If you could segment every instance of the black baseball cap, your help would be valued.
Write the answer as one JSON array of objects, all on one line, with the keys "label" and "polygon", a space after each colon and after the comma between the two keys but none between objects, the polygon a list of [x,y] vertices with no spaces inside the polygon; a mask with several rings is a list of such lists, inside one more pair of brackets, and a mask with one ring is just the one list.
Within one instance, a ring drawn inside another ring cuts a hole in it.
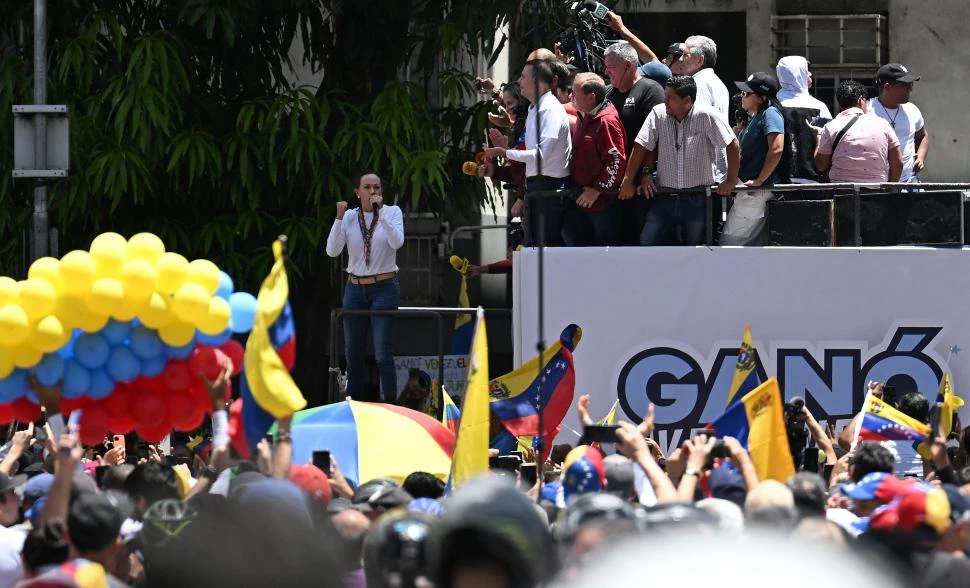
[{"label": "black baseball cap", "polygon": [[685,49],[685,43],[680,42],[669,44],[666,55],[672,55],[678,57],[684,53]]},{"label": "black baseball cap", "polygon": [[742,82],[735,82],[735,84],[741,91],[758,95],[770,98],[774,98],[777,94],[779,90],[779,85],[775,78],[766,72],[755,72]]},{"label": "black baseball cap", "polygon": [[879,83],[890,83],[894,82],[905,83],[911,83],[921,80],[920,76],[914,74],[901,64],[895,63],[890,63],[880,67],[877,73],[876,80]]},{"label": "black baseball cap", "polygon": [[19,474],[12,477],[8,476],[5,474],[0,473],[0,492],[15,489],[25,484],[28,479],[28,476],[24,474]]},{"label": "black baseball cap", "polygon": [[98,551],[108,546],[119,537],[124,518],[121,512],[108,496],[101,494],[83,494],[74,500],[71,504],[67,521],[69,534],[74,545],[80,552]]}]

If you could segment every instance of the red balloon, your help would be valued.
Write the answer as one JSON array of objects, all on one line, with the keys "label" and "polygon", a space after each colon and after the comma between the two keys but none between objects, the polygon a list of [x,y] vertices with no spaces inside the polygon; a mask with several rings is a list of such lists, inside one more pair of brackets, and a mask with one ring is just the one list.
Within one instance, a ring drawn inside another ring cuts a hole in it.
[{"label": "red balloon", "polygon": [[13,409],[12,404],[0,404],[0,424],[6,424],[16,419],[15,418]]},{"label": "red balloon", "polygon": [[176,394],[168,398],[168,406],[173,428],[179,431],[191,431],[199,427],[204,419],[205,415],[204,406],[199,404],[196,398],[187,394]]},{"label": "red balloon", "polygon": [[125,434],[134,430],[136,425],[137,424],[133,418],[127,415],[122,415],[122,416],[111,418],[109,427],[110,431],[116,434]]},{"label": "red balloon", "polygon": [[170,391],[181,391],[190,387],[195,379],[192,375],[188,362],[184,361],[170,361],[161,375],[165,386]]},{"label": "red balloon", "polygon": [[146,391],[132,394],[129,405],[130,415],[136,422],[138,427],[155,427],[167,420],[167,409],[162,395]]},{"label": "red balloon", "polygon": [[82,444],[88,446],[96,445],[102,442],[109,431],[110,421],[104,409],[100,403],[94,403],[83,409],[79,425],[79,439]]},{"label": "red balloon", "polygon": [[135,430],[139,437],[150,443],[157,443],[159,442],[171,433],[171,425],[166,419],[156,425],[150,427],[144,426],[136,427]]},{"label": "red balloon", "polygon": [[245,352],[243,346],[238,342],[232,339],[231,339],[218,348],[220,350],[227,355],[233,364],[233,376],[239,375],[243,368],[244,356]]},{"label": "red balloon", "polygon": [[216,379],[221,372],[222,368],[219,359],[220,354],[224,357],[226,356],[216,349],[205,345],[199,345],[192,353],[189,359],[189,367],[193,376],[197,379],[202,375],[210,380]]},{"label": "red balloon", "polygon": [[109,418],[112,420],[128,414],[131,394],[130,389],[126,386],[119,385],[112,394],[102,401],[102,405]]},{"label": "red balloon", "polygon": [[10,405],[14,419],[23,422],[29,422],[37,420],[41,413],[40,406],[33,403],[25,397],[22,397]]}]

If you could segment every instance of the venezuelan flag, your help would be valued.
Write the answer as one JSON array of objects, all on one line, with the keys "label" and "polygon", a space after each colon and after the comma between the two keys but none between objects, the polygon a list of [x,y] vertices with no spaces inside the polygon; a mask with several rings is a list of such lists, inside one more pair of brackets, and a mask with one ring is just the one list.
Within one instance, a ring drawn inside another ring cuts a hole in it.
[{"label": "venezuelan flag", "polygon": [[463,403],[463,410],[458,428],[447,491],[453,491],[472,478],[488,471],[489,427],[488,349],[484,311],[478,308],[469,366],[469,371]]},{"label": "venezuelan flag", "polygon": [[273,243],[274,263],[258,294],[255,320],[247,342],[244,360],[244,369],[241,375],[240,397],[233,403],[230,412],[229,434],[232,445],[243,457],[248,457],[255,446],[278,418],[295,413],[306,406],[306,402],[290,374],[295,353],[295,331],[292,314],[288,301],[288,280],[284,265],[282,241]]},{"label": "venezuelan flag", "polygon": [[[471,347],[475,324],[472,313],[461,313],[456,316],[452,338],[451,355],[467,355]],[[458,299],[458,308],[470,308],[466,275],[469,265],[468,259],[452,255],[449,262],[461,275],[461,281]]]},{"label": "venezuelan flag", "polygon": [[441,386],[441,393],[444,403],[444,409],[442,413],[441,421],[443,425],[453,432],[457,433],[461,415],[460,411],[443,386]]},{"label": "venezuelan flag", "polygon": [[917,443],[924,441],[930,434],[931,430],[930,426],[908,416],[871,394],[867,394],[863,409],[863,417],[860,421],[858,432],[856,436],[857,441],[910,441]]},{"label": "venezuelan flag", "polygon": [[781,392],[776,379],[770,378],[729,407],[725,413],[707,427],[714,429],[719,437],[732,436],[747,448],[760,479],[772,479],[784,482],[795,472],[785,425]]},{"label": "venezuelan flag", "polygon": [[751,327],[747,325],[743,334],[741,345],[739,351],[734,375],[726,404],[728,407],[738,397],[743,396],[761,384],[760,378],[756,368],[756,351],[753,344]]},{"label": "venezuelan flag", "polygon": [[[582,331],[577,325],[571,324],[563,330],[559,340],[545,352],[541,371],[538,355],[512,372],[490,382],[491,413],[499,420],[506,431],[513,437],[536,436],[540,434],[544,437],[544,456],[550,450],[561,423],[572,404],[575,385],[575,374],[573,362],[573,352],[581,339]],[[543,414],[543,431],[539,430],[539,411]]]}]

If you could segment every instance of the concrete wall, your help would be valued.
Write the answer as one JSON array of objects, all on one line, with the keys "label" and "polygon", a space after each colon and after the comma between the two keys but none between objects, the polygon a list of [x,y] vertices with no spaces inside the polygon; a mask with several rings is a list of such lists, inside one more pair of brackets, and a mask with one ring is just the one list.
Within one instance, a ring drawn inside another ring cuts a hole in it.
[{"label": "concrete wall", "polygon": [[901,63],[922,77],[913,91],[912,100],[922,111],[931,140],[926,169],[920,176],[925,181],[970,181],[970,119],[967,89],[970,84],[970,39],[967,35],[967,26],[970,21],[970,3],[966,0],[932,0],[932,9],[928,9],[928,4],[920,0],[889,0],[889,48],[891,61]]}]

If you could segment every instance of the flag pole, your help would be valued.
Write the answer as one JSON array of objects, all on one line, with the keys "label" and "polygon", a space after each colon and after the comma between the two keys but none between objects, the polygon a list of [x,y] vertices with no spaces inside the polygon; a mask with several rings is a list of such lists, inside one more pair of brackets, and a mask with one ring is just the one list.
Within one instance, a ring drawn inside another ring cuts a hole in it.
[{"label": "flag pole", "polygon": [[[541,502],[541,491],[544,481],[543,462],[542,457],[544,450],[544,422],[542,400],[545,384],[544,356],[546,349],[544,337],[544,264],[545,232],[545,207],[541,198],[532,200],[537,203],[538,245],[538,339],[536,346],[538,353],[539,386],[536,401],[536,408],[538,415],[538,431],[534,442],[536,457],[537,482],[539,490],[536,497],[536,503]],[[535,108],[536,164],[537,177],[542,177],[542,155],[539,146],[541,139],[541,127],[540,122],[541,110],[539,106],[540,99],[538,78],[534,75]],[[535,28],[533,29],[534,47],[539,47],[539,12],[540,4],[537,0],[533,3]]]}]

